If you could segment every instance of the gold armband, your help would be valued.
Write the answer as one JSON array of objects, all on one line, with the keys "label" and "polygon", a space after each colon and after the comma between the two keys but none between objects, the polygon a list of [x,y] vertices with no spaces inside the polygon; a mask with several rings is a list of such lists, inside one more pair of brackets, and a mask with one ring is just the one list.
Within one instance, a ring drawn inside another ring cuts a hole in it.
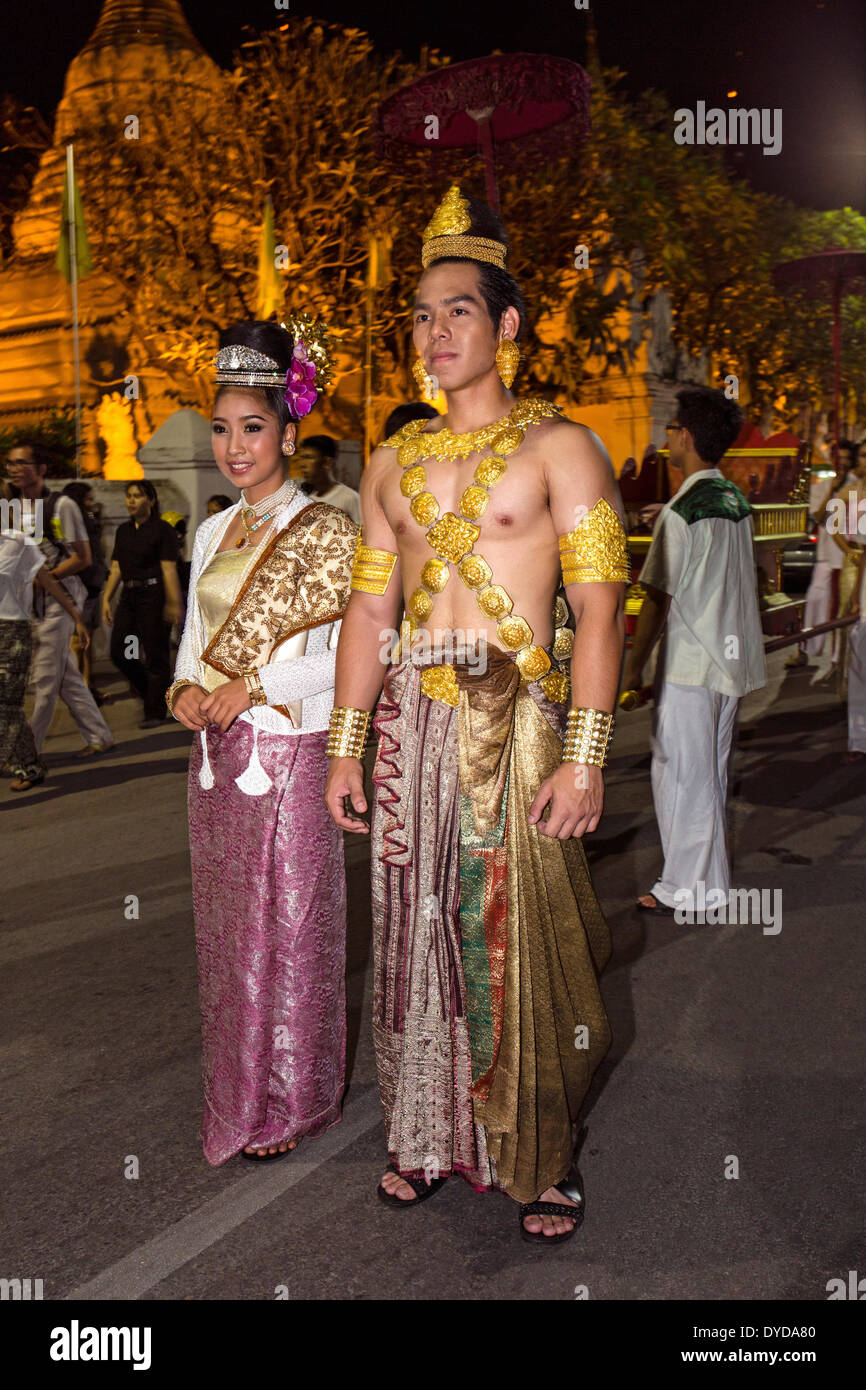
[{"label": "gold armband", "polygon": [[331,712],[326,750],[327,757],[348,757],[363,758],[371,717],[371,712],[344,707],[336,707]]},{"label": "gold armband", "polygon": [[174,715],[173,705],[176,698],[183,688],[193,687],[198,683],[188,678],[180,678],[175,680],[167,690],[165,696],[165,700],[167,708],[170,714]]},{"label": "gold armband", "polygon": [[629,582],[629,563],[626,535],[618,514],[606,500],[602,497],[573,530],[559,538],[560,559],[564,583]]},{"label": "gold armband", "polygon": [[603,768],[606,764],[608,747],[611,741],[615,718],[612,713],[584,708],[573,708],[568,711],[566,730],[561,761],[593,765]]},{"label": "gold armband", "polygon": [[268,701],[267,695],[262,685],[258,671],[254,671],[243,673],[243,679],[253,707],[267,705]]},{"label": "gold armband", "polygon": [[350,588],[354,590],[380,596],[385,593],[398,557],[390,552],[369,547],[363,544],[363,532],[358,537],[355,549]]}]

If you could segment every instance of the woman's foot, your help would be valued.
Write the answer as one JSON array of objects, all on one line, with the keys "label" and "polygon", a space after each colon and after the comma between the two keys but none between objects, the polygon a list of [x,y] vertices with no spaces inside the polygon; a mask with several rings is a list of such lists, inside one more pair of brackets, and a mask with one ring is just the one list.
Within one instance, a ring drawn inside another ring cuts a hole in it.
[{"label": "woman's foot", "polygon": [[243,1156],[250,1159],[265,1160],[283,1155],[294,1150],[297,1146],[299,1140],[286,1140],[270,1146],[246,1146],[243,1151]]}]

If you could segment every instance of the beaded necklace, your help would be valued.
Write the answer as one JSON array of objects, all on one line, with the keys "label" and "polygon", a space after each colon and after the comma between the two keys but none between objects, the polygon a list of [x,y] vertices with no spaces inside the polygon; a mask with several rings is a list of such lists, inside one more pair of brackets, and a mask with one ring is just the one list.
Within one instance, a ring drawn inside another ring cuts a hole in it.
[{"label": "beaded necklace", "polygon": [[293,479],[286,479],[276,492],[257,502],[247,504],[243,491],[241,495],[244,504],[241,509],[240,516],[246,534],[237,541],[235,548],[240,551],[251,544],[253,533],[266,524],[287,503],[297,490],[297,486]]}]

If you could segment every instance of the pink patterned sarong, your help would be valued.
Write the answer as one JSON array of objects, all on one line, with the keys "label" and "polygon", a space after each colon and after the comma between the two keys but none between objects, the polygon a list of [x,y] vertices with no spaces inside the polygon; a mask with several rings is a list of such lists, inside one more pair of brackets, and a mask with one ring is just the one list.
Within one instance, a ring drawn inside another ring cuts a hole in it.
[{"label": "pink patterned sarong", "polygon": [[234,782],[249,766],[254,739],[251,723],[238,719],[225,734],[212,726],[207,729],[208,755],[215,783],[208,791],[200,786],[201,740],[196,736],[191,753],[189,788],[190,845],[202,1019],[204,1110],[201,1132],[206,1160],[216,1167],[250,1145],[262,1147],[302,1136],[317,1136],[340,1119],[345,1067],[345,960],[346,904],[342,834],[329,817],[323,801],[327,764],[325,731],[287,736],[258,731],[258,756],[273,786],[263,795],[246,795]]}]

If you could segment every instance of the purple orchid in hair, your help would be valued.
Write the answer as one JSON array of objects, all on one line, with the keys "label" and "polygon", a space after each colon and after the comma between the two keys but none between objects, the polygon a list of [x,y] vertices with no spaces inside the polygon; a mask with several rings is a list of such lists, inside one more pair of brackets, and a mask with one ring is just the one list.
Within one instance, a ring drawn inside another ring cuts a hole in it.
[{"label": "purple orchid in hair", "polygon": [[286,379],[286,389],[284,398],[297,420],[309,414],[317,402],[318,392],[314,384],[316,372],[315,364],[311,361],[303,341],[298,338],[293,350],[292,361]]}]

